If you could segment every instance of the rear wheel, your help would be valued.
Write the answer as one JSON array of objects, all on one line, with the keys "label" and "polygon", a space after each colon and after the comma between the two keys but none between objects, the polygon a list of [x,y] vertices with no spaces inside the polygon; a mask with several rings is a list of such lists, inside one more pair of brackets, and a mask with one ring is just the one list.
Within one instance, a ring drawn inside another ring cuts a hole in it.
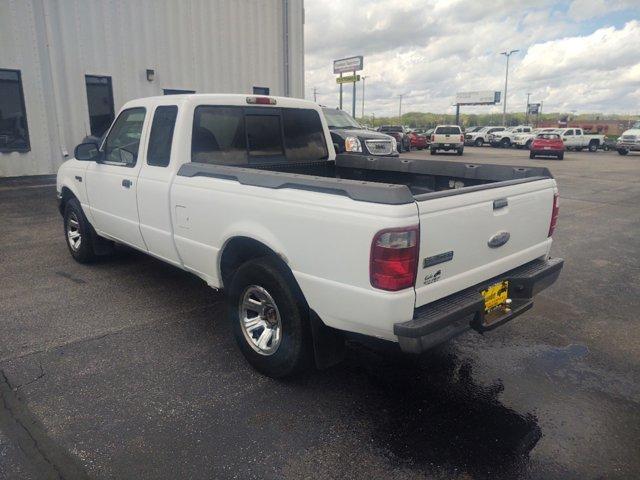
[{"label": "rear wheel", "polygon": [[231,280],[228,296],[229,313],[236,342],[245,358],[257,371],[274,378],[283,377],[299,372],[310,365],[312,347],[308,308],[301,297],[295,293],[296,287],[291,274],[273,258],[264,257],[248,261],[239,268]]},{"label": "rear wheel", "polygon": [[530,149],[532,142],[532,140],[528,140],[525,145],[526,149]]},{"label": "rear wheel", "polygon": [[623,156],[628,154],[629,152],[629,150],[625,149],[619,149],[617,150],[619,154]]},{"label": "rear wheel", "polygon": [[501,140],[500,145],[503,148],[508,148],[511,146],[511,142],[509,138],[505,138]]},{"label": "rear wheel", "polygon": [[77,199],[73,198],[66,203],[63,222],[67,246],[73,258],[80,263],[88,263],[96,259],[96,255],[93,248],[93,237],[95,234],[91,226],[85,216]]},{"label": "rear wheel", "polygon": [[474,143],[476,147],[481,147],[483,144],[483,140],[481,138],[477,138]]}]

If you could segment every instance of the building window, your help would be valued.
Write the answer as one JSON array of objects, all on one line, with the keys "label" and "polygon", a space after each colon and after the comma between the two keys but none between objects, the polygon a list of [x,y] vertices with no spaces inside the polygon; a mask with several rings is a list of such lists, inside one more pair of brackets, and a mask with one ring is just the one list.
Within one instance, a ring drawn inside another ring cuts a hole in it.
[{"label": "building window", "polygon": [[178,110],[177,106],[158,106],[155,111],[150,134],[147,155],[147,164],[154,166],[165,167],[169,165],[170,161],[171,149],[174,130]]},{"label": "building window", "polygon": [[253,94],[260,95],[270,95],[270,91],[269,87],[262,87],[254,86],[253,89]]},{"label": "building window", "polygon": [[30,150],[30,145],[28,128],[21,77],[21,72],[17,70],[0,69],[0,152],[26,152]]},{"label": "building window", "polygon": [[111,77],[87,75],[85,77],[90,124],[91,135],[101,137],[107,130],[113,121],[115,116],[112,87]]},{"label": "building window", "polygon": [[172,95],[189,94],[193,94],[197,92],[193,90],[172,89],[163,89],[163,94],[166,95]]}]

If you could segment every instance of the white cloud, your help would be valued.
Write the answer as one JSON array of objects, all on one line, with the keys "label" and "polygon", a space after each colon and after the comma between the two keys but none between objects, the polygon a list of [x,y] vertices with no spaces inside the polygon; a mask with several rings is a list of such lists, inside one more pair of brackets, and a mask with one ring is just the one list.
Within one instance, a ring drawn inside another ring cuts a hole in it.
[{"label": "white cloud", "polygon": [[617,11],[633,8],[640,8],[638,0],[574,0],[571,4],[568,11],[569,16],[573,19],[579,21],[598,18]]},{"label": "white cloud", "polygon": [[[338,89],[330,66],[333,59],[359,54],[364,54],[368,111],[380,115],[397,113],[399,93],[409,93],[403,102],[403,111],[452,111],[451,104],[456,91],[487,89],[502,90],[504,81],[504,58],[498,53],[507,48],[518,48],[522,51],[512,57],[509,86],[509,109],[523,110],[527,92],[532,92],[532,101],[544,100],[546,111],[557,109],[608,111],[628,111],[630,98],[637,98],[640,64],[640,30],[639,15],[633,12],[629,22],[621,28],[607,27],[585,32],[585,26],[572,18],[571,6],[535,1],[527,3],[495,0],[490,7],[476,0],[459,0],[452,2],[405,0],[386,2],[371,0],[306,0],[306,76],[307,98],[312,98],[313,87],[318,87],[318,102],[332,106],[338,103]],[[350,105],[350,87],[345,92],[345,104]],[[476,107],[474,111],[488,111],[491,107]]]}]

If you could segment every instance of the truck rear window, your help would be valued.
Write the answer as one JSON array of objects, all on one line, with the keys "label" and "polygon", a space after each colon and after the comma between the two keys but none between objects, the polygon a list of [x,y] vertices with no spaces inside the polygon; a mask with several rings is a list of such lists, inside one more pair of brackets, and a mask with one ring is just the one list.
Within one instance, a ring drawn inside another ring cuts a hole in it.
[{"label": "truck rear window", "polygon": [[437,134],[460,134],[461,132],[460,128],[456,126],[453,126],[449,127],[437,127],[434,133]]},{"label": "truck rear window", "polygon": [[192,162],[233,165],[293,162],[311,162],[328,158],[328,152],[323,128],[318,112],[312,109],[243,107],[233,106],[200,106],[195,109],[192,137]]}]

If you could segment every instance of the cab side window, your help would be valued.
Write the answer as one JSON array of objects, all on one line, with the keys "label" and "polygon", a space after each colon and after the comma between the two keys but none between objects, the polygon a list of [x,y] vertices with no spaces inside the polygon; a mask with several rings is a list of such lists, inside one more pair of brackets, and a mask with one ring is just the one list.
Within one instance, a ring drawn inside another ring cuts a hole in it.
[{"label": "cab side window", "polygon": [[152,124],[150,134],[147,153],[147,164],[152,166],[165,167],[169,165],[170,160],[172,143],[177,114],[178,110],[177,106],[158,106],[155,111]]},{"label": "cab side window", "polygon": [[104,142],[103,149],[105,162],[115,164],[132,167],[136,164],[140,141],[146,110],[142,107],[137,107],[124,111],[119,115]]}]

